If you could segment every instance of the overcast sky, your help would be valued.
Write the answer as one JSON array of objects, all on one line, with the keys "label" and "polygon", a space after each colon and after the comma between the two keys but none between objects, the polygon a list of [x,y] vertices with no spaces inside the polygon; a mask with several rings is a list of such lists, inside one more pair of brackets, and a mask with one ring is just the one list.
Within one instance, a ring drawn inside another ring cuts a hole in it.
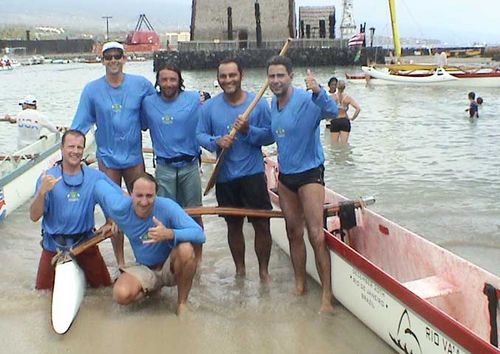
[{"label": "overcast sky", "polygon": [[[101,16],[114,16],[110,21],[110,29],[133,29],[140,13],[146,13],[154,27],[160,30],[189,29],[192,0],[17,0],[0,0],[3,15],[0,19],[0,23],[10,23],[22,21],[44,25],[52,25],[57,22],[65,26],[71,25],[83,27],[91,25],[105,28],[105,23]],[[500,44],[500,0],[396,0],[399,26],[401,36],[434,39],[438,39],[444,42],[462,44],[470,44],[474,42],[485,42],[491,44]],[[375,35],[391,35],[388,0],[353,0],[354,16],[357,25],[363,22],[367,22],[367,28],[376,27]],[[297,6],[312,5],[335,5],[337,10],[337,24],[341,23],[342,13],[341,0],[296,0]],[[262,2],[271,0],[259,0]]]}]

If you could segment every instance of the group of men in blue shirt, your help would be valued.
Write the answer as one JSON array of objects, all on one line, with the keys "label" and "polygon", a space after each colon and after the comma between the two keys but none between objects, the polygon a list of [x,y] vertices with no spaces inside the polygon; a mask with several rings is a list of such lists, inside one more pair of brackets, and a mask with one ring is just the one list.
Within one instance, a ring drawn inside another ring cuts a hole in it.
[{"label": "group of men in blue shirt", "polygon": [[[181,208],[201,205],[201,183],[199,171],[200,146],[215,152],[227,149],[216,184],[216,195],[219,206],[271,209],[265,176],[261,147],[276,142],[278,148],[280,205],[284,213],[295,277],[295,293],[300,296],[306,292],[304,226],[308,231],[323,289],[320,312],[333,311],[329,255],[322,232],[324,189],[324,156],[319,137],[319,123],[322,118],[337,116],[337,107],[309,71],[306,78],[307,91],[292,86],[293,74],[291,62],[287,57],[273,57],[268,63],[267,71],[270,88],[274,95],[270,108],[265,99],[261,99],[247,120],[242,115],[256,95],[242,89],[243,71],[237,59],[222,60],[217,69],[217,78],[223,92],[202,104],[198,93],[184,90],[182,75],[177,66],[166,64],[157,69],[155,89],[144,77],[122,73],[125,60],[123,45],[111,41],[103,46],[102,64],[106,67],[106,75],[86,85],[70,130],[64,135],[61,146],[62,163],[42,174],[37,184],[37,194],[32,204],[31,219],[36,221],[43,215],[43,248],[36,288],[50,288],[54,270],[47,262],[58,248],[67,248],[92,235],[94,206],[99,203],[113,230],[121,229],[112,239],[115,253],[121,273],[113,287],[113,297],[119,304],[128,304],[164,286],[178,285],[178,314],[183,312],[201,254],[201,244],[205,242],[201,219],[196,222]],[[272,245],[269,218],[248,218],[255,230],[255,250],[259,265],[259,276],[264,283],[270,280],[268,268]],[[226,217],[229,247],[236,267],[237,276],[245,276],[245,245],[243,231],[243,217]],[[110,285],[109,274],[97,248],[83,253],[78,260],[85,272],[91,286]],[[100,171],[80,166],[85,140],[85,133],[96,124],[97,157]],[[150,129],[156,164],[156,178],[144,172],[141,131]],[[128,236],[137,264],[125,267],[122,231]],[[98,265],[102,276],[95,280],[89,276],[92,261]],[[122,177],[130,195],[125,195],[120,188]],[[230,133],[233,127],[239,132],[233,137]]]}]

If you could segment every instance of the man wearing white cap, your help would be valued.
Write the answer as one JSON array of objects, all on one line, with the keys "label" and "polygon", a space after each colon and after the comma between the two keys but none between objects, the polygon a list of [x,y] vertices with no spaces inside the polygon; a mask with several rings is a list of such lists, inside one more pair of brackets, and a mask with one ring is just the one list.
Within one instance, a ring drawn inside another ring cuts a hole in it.
[{"label": "man wearing white cap", "polygon": [[41,113],[37,109],[37,99],[33,96],[27,96],[18,103],[22,106],[22,110],[16,117],[5,114],[4,120],[13,123],[17,123],[18,127],[18,137],[17,144],[19,150],[35,142],[39,139],[42,128],[45,128],[52,132],[57,132],[57,128]]},{"label": "man wearing white cap", "polygon": [[140,116],[141,101],[147,96],[156,92],[152,83],[142,76],[127,74],[123,73],[123,67],[126,61],[123,45],[117,42],[108,42],[103,45],[101,62],[105,66],[106,72],[104,76],[87,84],[82,92],[79,105],[73,120],[71,127],[86,134],[93,125],[97,127],[96,131],[97,155],[99,168],[120,186],[123,178],[130,191],[131,181],[144,170],[144,165],[142,151],[142,140],[141,129],[145,127]]}]

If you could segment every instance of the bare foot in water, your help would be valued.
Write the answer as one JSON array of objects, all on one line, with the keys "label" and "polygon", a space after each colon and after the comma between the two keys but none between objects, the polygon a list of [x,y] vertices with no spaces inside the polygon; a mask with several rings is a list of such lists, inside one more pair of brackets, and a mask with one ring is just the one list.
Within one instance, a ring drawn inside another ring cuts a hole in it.
[{"label": "bare foot in water", "polygon": [[334,309],[331,303],[329,302],[327,303],[323,303],[319,311],[319,314],[333,314],[334,310]]},{"label": "bare foot in water", "polygon": [[260,276],[260,281],[263,283],[267,283],[271,282],[271,276],[267,272],[265,273],[261,273]]},{"label": "bare foot in water", "polygon": [[327,293],[326,296],[324,293],[322,297],[322,303],[319,312],[321,314],[331,314],[335,311],[334,310],[332,303],[332,296]]},{"label": "bare foot in water", "polygon": [[186,303],[182,303],[178,305],[176,313],[178,317],[182,318],[183,317],[189,312],[189,308],[188,308]]},{"label": "bare foot in water", "polygon": [[237,269],[236,272],[235,277],[238,278],[244,278],[246,276],[246,272],[245,268],[241,269]]},{"label": "bare foot in water", "polygon": [[292,293],[296,296],[302,296],[306,294],[307,292],[307,288],[304,286],[296,286],[294,292]]}]

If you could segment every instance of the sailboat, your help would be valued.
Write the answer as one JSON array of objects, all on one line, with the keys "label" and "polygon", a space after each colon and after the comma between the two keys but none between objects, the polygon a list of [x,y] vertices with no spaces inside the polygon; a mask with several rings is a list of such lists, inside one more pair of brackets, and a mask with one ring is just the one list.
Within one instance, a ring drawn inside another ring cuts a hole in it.
[{"label": "sailboat", "polygon": [[346,78],[352,82],[358,82],[368,80],[372,83],[413,85],[411,84],[424,85],[466,86],[468,87],[500,87],[500,67],[471,67],[451,66],[447,65],[446,53],[437,56],[437,64],[405,64],[399,63],[401,56],[401,47],[398,27],[396,17],[396,9],[395,0],[388,0],[391,19],[391,24],[394,47],[394,53],[398,63],[380,67],[375,65],[367,66],[362,66],[363,75],[352,75],[346,74]]}]

